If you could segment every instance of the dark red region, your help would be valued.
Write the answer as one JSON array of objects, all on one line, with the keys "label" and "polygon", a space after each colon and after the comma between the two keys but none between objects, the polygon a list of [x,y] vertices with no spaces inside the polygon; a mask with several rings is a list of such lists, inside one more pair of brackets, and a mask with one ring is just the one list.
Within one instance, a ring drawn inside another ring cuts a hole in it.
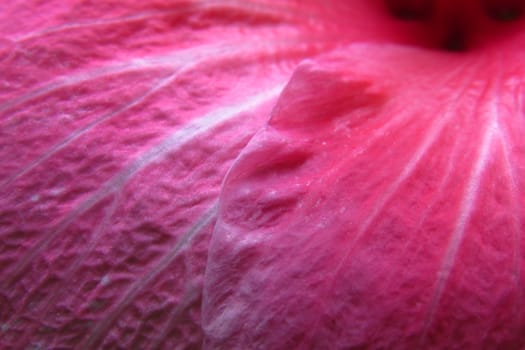
[{"label": "dark red region", "polygon": [[474,49],[488,45],[497,37],[507,36],[517,29],[516,22],[521,22],[525,4],[522,0],[466,0],[462,1],[448,0],[385,0],[386,5],[391,14],[402,20],[420,21],[425,28],[426,45],[450,51],[456,51],[460,52]]}]

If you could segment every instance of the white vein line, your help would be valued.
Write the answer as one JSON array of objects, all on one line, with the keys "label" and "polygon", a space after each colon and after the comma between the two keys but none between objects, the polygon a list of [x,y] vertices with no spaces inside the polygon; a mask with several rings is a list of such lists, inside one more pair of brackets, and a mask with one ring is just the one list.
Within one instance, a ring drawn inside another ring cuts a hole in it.
[{"label": "white vein line", "polygon": [[74,131],[60,142],[50,147],[46,152],[36,159],[32,161],[26,166],[14,174],[4,182],[0,184],[0,189],[11,186],[10,185],[15,181],[64,148],[72,142],[104,122],[130,109],[143,103],[146,99],[173,82],[178,77],[180,72],[177,72],[161,80],[147,91],[135,99],[125,104],[113,111],[105,114],[83,127]]},{"label": "white vein line", "polygon": [[[442,178],[436,191],[437,194],[441,193],[446,187],[450,181],[453,168],[454,168],[454,162],[457,158],[457,155],[460,149],[459,145],[460,141],[456,138],[454,143],[452,147],[451,156],[449,160],[445,169],[445,174]],[[436,196],[429,205],[423,212],[419,221],[417,230],[419,230],[425,221],[429,214],[431,214],[435,204],[438,200],[437,196]],[[406,252],[409,248],[411,243],[413,243],[416,237],[412,237],[412,238],[406,241],[401,251],[401,256],[404,256]],[[466,86],[457,96],[455,100],[458,104],[462,97],[467,90]],[[391,274],[387,281],[384,285],[390,285],[395,278],[398,278],[398,276]],[[419,245],[416,249],[422,249]]]},{"label": "white vein line", "polygon": [[96,348],[100,344],[97,344],[105,335],[118,317],[132,302],[137,296],[143,288],[148,286],[162,271],[166,269],[184,247],[188,246],[196,235],[213,222],[216,217],[217,211],[217,202],[215,202],[211,208],[193,225],[193,227],[180,238],[174,248],[162,257],[155,266],[129,287],[125,293],[123,298],[112,309],[108,311],[108,316],[99,322],[87,337],[80,348],[89,350]]},{"label": "white vein line", "polygon": [[166,323],[162,331],[156,339],[152,343],[148,348],[153,349],[161,349],[163,343],[175,326],[180,319],[181,315],[185,310],[202,297],[202,291],[201,287],[192,286],[192,287],[187,289],[182,300],[174,309],[170,314]]},{"label": "white vein line", "polygon": [[[459,145],[459,141],[456,140],[452,148],[451,156],[448,162],[445,170],[445,174],[442,178],[436,190],[437,194],[441,193],[448,185],[451,179],[452,171],[454,167],[454,160],[457,159],[457,155],[460,149]],[[429,215],[433,213],[434,207],[438,200],[438,196],[435,196],[432,201],[428,206],[422,213],[417,227],[416,232],[420,230]],[[414,236],[407,240],[403,246],[401,251],[400,256],[404,256],[407,251],[412,243],[419,237]],[[388,280],[389,282],[384,284],[389,285],[394,278],[398,278],[398,276],[391,274]],[[419,245],[416,249],[422,249]]]},{"label": "white vein line", "polygon": [[[455,160],[459,151],[459,142],[458,138],[454,138],[454,142],[450,153],[451,155],[445,169],[445,175],[442,177],[438,187],[435,192],[439,195],[447,185],[450,180]],[[438,200],[437,195],[435,197],[425,210],[423,212],[419,221],[417,230],[419,230],[425,221],[428,216],[432,211],[435,204]],[[465,93],[468,89],[466,84],[458,93],[454,101],[455,104],[458,104]],[[411,239],[407,240],[403,246],[401,253],[403,257],[409,246],[414,240],[414,236]],[[453,113],[453,108],[449,108],[447,113]],[[389,281],[398,276],[391,275]],[[468,77],[465,81],[469,80],[473,77]]]},{"label": "white vein line", "polygon": [[512,198],[512,207],[514,235],[513,269],[517,292],[516,323],[517,328],[522,323],[521,314],[523,293],[523,289],[521,277],[521,267],[522,251],[521,247],[523,234],[520,223],[522,222],[520,201],[518,197],[520,191],[516,179],[516,175],[510,159],[509,147],[507,139],[508,136],[500,132],[498,135],[503,151],[503,158],[509,182],[509,188]]},{"label": "white vein line", "polygon": [[202,117],[192,121],[181,129],[174,132],[157,145],[145,152],[137,159],[101,186],[99,190],[92,194],[58,224],[56,229],[52,231],[38,242],[15,266],[9,277],[6,278],[7,286],[11,285],[19,274],[26,269],[34,258],[40,254],[50,242],[66,229],[71,223],[98,203],[107,196],[121,189],[129,179],[146,166],[156,161],[200,135],[213,129],[221,124],[233,119],[244,111],[251,110],[278,97],[285,84],[280,84],[254,96],[250,96],[247,100],[237,105],[216,109]]},{"label": "white vein line", "polygon": [[[66,271],[59,282],[55,287],[56,290],[62,283],[72,280],[72,276],[74,273],[86,258],[93,250],[98,242],[102,234],[109,226],[112,218],[121,199],[121,192],[118,192],[115,196],[110,205],[105,211],[104,217],[96,227],[85,248],[79,253]],[[43,306],[42,314],[47,314],[50,308],[54,306],[55,302],[61,297],[65,291],[64,289],[60,289],[47,294],[49,297],[41,301],[44,305]],[[30,331],[29,327],[26,331]]]},{"label": "white vein line", "polygon": [[409,161],[399,176],[395,179],[394,183],[390,186],[377,204],[373,207],[371,214],[367,216],[367,218],[360,228],[354,239],[355,242],[360,239],[363,234],[367,231],[369,226],[383,209],[386,204],[398,190],[399,188],[414,170],[421,160],[438,138],[447,122],[451,119],[452,112],[448,112],[445,118],[441,118],[438,123],[435,123],[432,127],[430,132],[426,135],[424,140],[417,150],[414,156]]},{"label": "white vein line", "polygon": [[[401,122],[405,119],[400,114],[398,118],[396,113],[396,117],[391,118],[383,124],[378,128],[373,130],[370,136],[365,139],[360,145],[347,156],[352,159],[361,155],[374,145],[375,142],[382,139],[385,135],[385,131],[399,126],[403,127]],[[347,167],[346,162],[342,162],[338,165],[332,167],[325,172],[324,176],[328,178],[334,178],[338,179],[340,176],[341,170]],[[412,112],[407,108],[411,108],[413,106],[407,106],[406,112]]]},{"label": "white vein line", "polygon": [[21,35],[14,36],[9,39],[16,43],[19,43],[33,39],[47,35],[76,29],[80,29],[113,24],[122,24],[162,17],[166,17],[171,15],[180,13],[182,11],[149,11],[128,16],[124,16],[115,18],[99,19],[67,23],[32,32]]},{"label": "white vein line", "polygon": [[273,6],[263,6],[263,4],[253,3],[244,3],[236,1],[222,1],[218,4],[210,1],[202,1],[196,2],[190,5],[199,5],[192,8],[186,7],[182,9],[174,10],[160,10],[146,11],[126,16],[113,18],[89,20],[84,21],[67,23],[60,25],[20,35],[14,36],[10,38],[13,42],[18,43],[40,37],[49,34],[61,32],[68,30],[88,28],[99,26],[114,24],[122,24],[140,21],[146,21],[152,19],[187,13],[210,10],[221,7],[228,7],[231,9],[246,11],[248,14],[255,13],[259,15],[263,13],[266,15],[278,15],[285,19],[292,20],[299,15],[293,11],[286,12],[284,8],[279,11]]},{"label": "white vein line", "polygon": [[[179,68],[179,70],[157,82],[154,86],[134,100],[109,113],[105,114],[82,128],[78,129],[58,143],[50,147],[48,151],[11,176],[6,180],[0,184],[0,190],[6,188],[19,178],[27,173],[75,140],[105,121],[114,117],[140,104],[155,93],[174,82],[180,76],[186,72],[202,64],[206,64],[211,56],[214,60],[225,59],[233,55],[237,55],[245,51],[239,50],[233,51],[228,49],[228,47],[220,46],[222,47],[215,48],[220,50],[207,50],[202,53],[203,60],[189,60]],[[199,56],[194,54],[190,56],[176,55],[178,60],[183,61],[187,58],[191,57],[195,58]],[[169,54],[168,56],[156,57],[155,60],[164,60],[168,57],[173,57]],[[224,54],[218,57],[216,56],[221,53]],[[78,81],[78,79],[72,79],[72,81]],[[171,62],[172,66],[175,63]]]},{"label": "white vein line", "polygon": [[[454,161],[457,157],[458,152],[460,148],[459,146],[459,142],[455,142],[452,149],[450,160],[447,165],[445,169],[445,175],[442,177],[438,187],[437,186],[436,193],[439,194],[443,192],[443,191],[448,185],[451,179]],[[426,220],[429,214],[433,213],[433,209],[439,199],[439,196],[434,196],[433,200],[423,212],[419,221],[418,228],[419,230],[423,224]],[[409,243],[413,242],[414,237],[405,243],[403,251],[407,251]]]},{"label": "white vein line", "polygon": [[17,105],[45,95],[53,92],[59,89],[71,86],[110,75],[114,75],[136,71],[142,71],[146,69],[158,69],[165,68],[174,69],[212,57],[217,58],[216,55],[229,56],[242,53],[244,49],[249,49],[253,45],[242,45],[227,42],[211,45],[205,45],[188,49],[174,51],[164,55],[160,55],[141,58],[134,58],[128,61],[115,63],[86,70],[58,78],[53,81],[0,104],[0,113]]},{"label": "white vein line", "polygon": [[[362,236],[368,229],[369,226],[380,213],[388,201],[396,192],[405,180],[415,168],[430,148],[438,139],[440,134],[447,123],[452,119],[454,110],[450,105],[446,105],[449,107],[445,109],[444,118],[439,118],[437,122],[435,122],[416,152],[402,172],[396,179],[394,183],[390,186],[378,204],[375,205],[371,213],[363,224],[359,226],[357,233],[348,246],[344,255],[334,270],[334,273],[332,279],[332,285],[334,282],[336,277],[342,269],[343,265],[348,259],[352,250],[353,246]],[[457,104],[466,90],[466,86],[458,94],[455,100]],[[460,74],[462,70],[458,68],[456,73]],[[318,321],[313,328],[316,330]]]},{"label": "white vein line", "polygon": [[[421,160],[431,147],[438,139],[445,125],[451,120],[454,115],[454,108],[449,106],[443,118],[439,118],[437,122],[433,124],[431,129],[425,136],[424,140],[419,146],[415,154],[411,158],[399,176],[395,180],[391,186],[387,189],[385,193],[372,209],[371,213],[367,217],[365,221],[360,225],[355,237],[353,237],[351,245],[360,240],[360,239],[367,231],[370,226],[381,212],[384,207],[397,191],[403,183],[415,169]],[[335,270],[336,275],[350,255],[351,247],[349,247]]]},{"label": "white vein line", "polygon": [[[405,104],[402,109],[403,113],[395,113],[395,116],[387,121],[380,127],[374,130],[372,135],[366,138],[365,142],[356,150],[352,152],[352,156],[357,156],[362,154],[373,145],[374,142],[381,139],[385,135],[385,131],[401,125],[403,128],[402,121],[406,119],[403,114],[415,113],[419,112],[417,108],[410,105]],[[339,177],[340,169],[346,167],[346,163],[342,163],[342,164],[336,167],[331,168],[325,175],[333,174],[337,177]],[[459,102],[460,96],[467,90],[463,88],[455,100],[456,103]],[[456,69],[455,73],[458,75],[462,73],[464,66]],[[455,77],[456,75],[452,76]]]},{"label": "white vein line", "polygon": [[[465,90],[464,88],[458,95],[454,102],[456,104],[449,104],[446,109],[443,117],[433,124],[429,131],[425,136],[423,142],[420,144],[415,153],[411,158],[400,174],[373,208],[362,225],[360,225],[359,230],[353,239],[353,243],[359,240],[379,214],[380,214],[384,207],[414,170],[431,147],[435,144],[445,127],[455,115],[454,113],[455,109],[453,106],[458,103]],[[344,260],[346,260],[346,254]]]},{"label": "white vein line", "polygon": [[[434,320],[443,292],[451,273],[456,257],[465,235],[467,226],[469,222],[478,193],[483,171],[489,159],[491,147],[497,127],[497,118],[493,117],[488,123],[484,132],[480,151],[477,158],[475,165],[469,177],[468,184],[460,206],[460,212],[453,232],[451,236],[437,275],[437,280],[430,304],[430,310],[426,319],[422,335],[420,339],[420,349],[425,341],[429,330]],[[497,114],[497,107],[494,112]]]},{"label": "white vein line", "polygon": [[[524,292],[523,289],[523,283],[521,275],[522,244],[523,236],[521,225],[523,219],[521,202],[519,198],[520,190],[515,169],[511,160],[511,154],[509,142],[512,138],[510,133],[502,127],[498,127],[498,139],[501,145],[503,153],[503,159],[509,183],[509,190],[511,195],[514,232],[513,270],[517,293],[515,315],[516,328],[518,332],[522,322],[522,313]],[[523,94],[519,93],[514,95],[515,110],[519,116],[523,115],[519,111],[523,111]],[[496,95],[498,102],[502,95],[500,82],[499,87],[499,94]],[[503,70],[501,65],[504,61],[504,58],[500,56],[500,70]],[[518,84],[518,91],[521,92],[522,88],[522,84]],[[516,99],[516,96],[521,96],[521,99]],[[499,121],[499,114],[496,115]],[[503,124],[508,128],[508,124]]]}]

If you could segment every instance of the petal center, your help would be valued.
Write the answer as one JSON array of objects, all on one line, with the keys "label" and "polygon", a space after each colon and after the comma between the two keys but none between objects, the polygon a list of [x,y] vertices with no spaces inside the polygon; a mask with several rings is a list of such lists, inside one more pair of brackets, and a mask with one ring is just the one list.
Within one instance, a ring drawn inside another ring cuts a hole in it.
[{"label": "petal center", "polygon": [[520,0],[467,0],[463,1],[445,0],[385,0],[385,4],[392,15],[401,20],[419,21],[424,28],[429,46],[448,51],[455,51],[459,52],[466,51],[486,45],[498,37],[506,36],[509,30],[515,27],[514,23],[522,20],[525,4]]}]

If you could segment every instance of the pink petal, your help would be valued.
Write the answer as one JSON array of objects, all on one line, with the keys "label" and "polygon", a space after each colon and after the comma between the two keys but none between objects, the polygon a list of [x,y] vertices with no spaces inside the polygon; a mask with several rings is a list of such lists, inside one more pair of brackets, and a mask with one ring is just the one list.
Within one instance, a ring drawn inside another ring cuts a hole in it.
[{"label": "pink petal", "polygon": [[200,314],[202,279],[207,257],[207,245],[216,215],[216,204],[222,178],[236,156],[267,117],[275,101],[299,60],[334,45],[329,40],[319,41],[325,36],[322,24],[311,25],[303,21],[301,11],[289,11],[287,3],[275,8],[262,3],[186,1],[174,2],[23,2],[2,5],[0,64],[3,77],[0,87],[0,262],[0,343],[3,348],[184,348],[199,346],[202,341]]},{"label": "pink petal", "polygon": [[354,45],[300,65],[286,87],[264,128],[252,139],[226,177],[219,203],[219,214],[211,244],[205,284],[203,314],[207,348],[220,349],[520,349],[525,347],[524,274],[525,174],[525,124],[521,94],[525,67],[518,59],[504,61],[488,55],[458,55],[391,46]]}]

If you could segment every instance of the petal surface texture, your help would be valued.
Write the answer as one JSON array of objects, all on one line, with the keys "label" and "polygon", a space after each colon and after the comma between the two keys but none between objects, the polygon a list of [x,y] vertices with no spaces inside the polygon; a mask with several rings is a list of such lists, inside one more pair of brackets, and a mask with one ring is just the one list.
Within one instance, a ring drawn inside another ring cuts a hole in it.
[{"label": "petal surface texture", "polygon": [[[444,52],[441,46],[456,48],[458,40],[437,24],[403,20],[391,15],[382,0],[360,1],[274,0],[32,1],[2,1],[0,12],[0,349],[525,349],[524,250],[525,133],[523,99],[525,36],[523,20],[501,25],[479,12],[468,19],[484,31],[464,32],[473,50],[460,53]],[[449,13],[448,1],[441,1],[443,17]],[[510,14],[498,8],[500,18]]]},{"label": "petal surface texture", "polygon": [[204,319],[208,348],[233,349],[522,349],[525,345],[523,270],[525,266],[523,241],[525,188],[524,165],[525,153],[522,85],[523,66],[519,60],[504,59],[499,53],[459,56],[396,46],[357,44],[300,64],[277,103],[267,124],[256,134],[229,172],[219,202],[219,216],[211,243],[205,290]]},{"label": "petal surface texture", "polygon": [[[347,19],[351,13],[367,13],[368,4],[335,3],[323,7],[318,1],[112,1],[94,2],[80,1],[11,1],[0,4],[0,187],[0,347],[18,349],[97,349],[189,349],[202,347],[201,307],[203,276],[207,259],[208,243],[216,219],[218,196],[224,176],[238,154],[266,119],[299,61],[341,44],[334,34],[344,28],[346,42],[361,38],[383,39],[391,35],[384,25],[351,26]],[[362,16],[352,23],[367,23],[370,18]]]}]

